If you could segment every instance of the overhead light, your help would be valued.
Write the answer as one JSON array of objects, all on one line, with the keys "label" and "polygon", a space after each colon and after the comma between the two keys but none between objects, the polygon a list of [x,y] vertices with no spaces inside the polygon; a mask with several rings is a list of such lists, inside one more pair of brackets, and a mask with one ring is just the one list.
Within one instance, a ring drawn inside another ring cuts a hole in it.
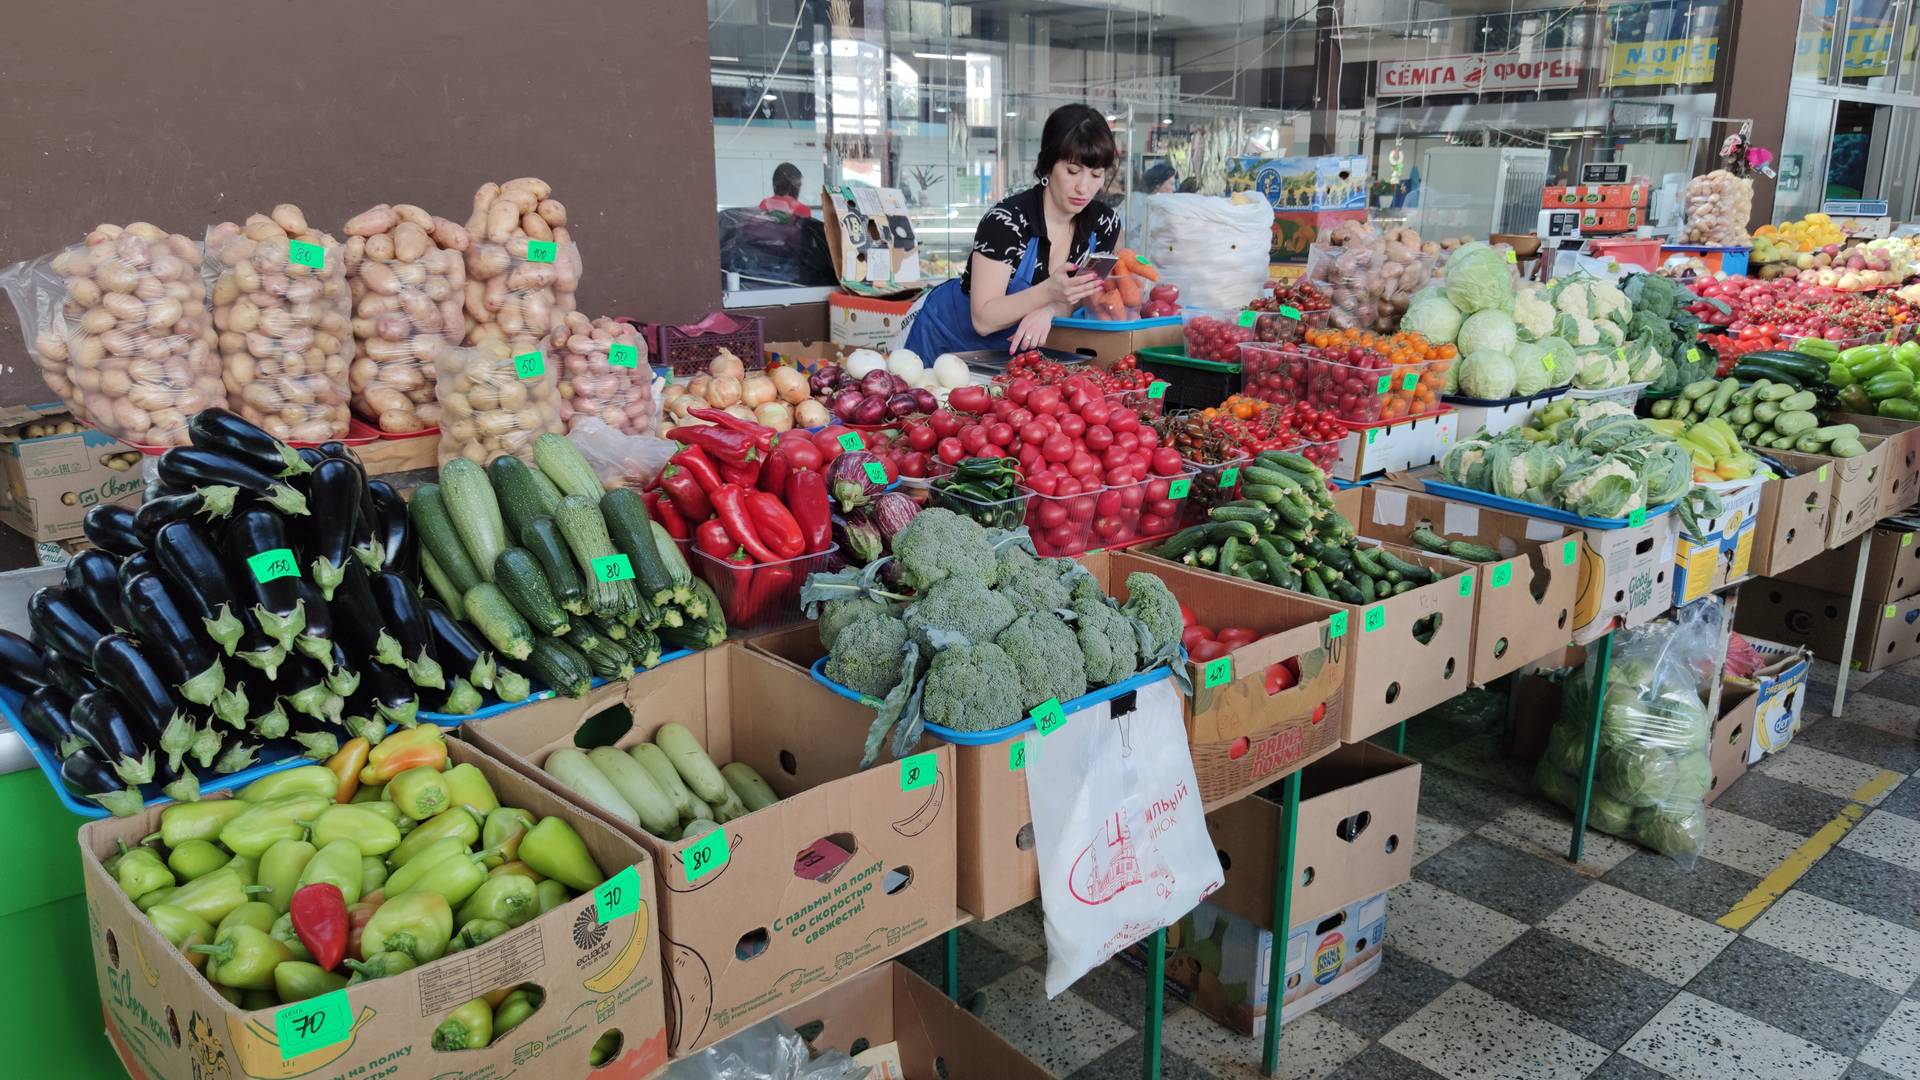
[{"label": "overhead light", "polygon": [[933,111],[937,114],[947,114],[950,110],[946,107],[936,107]]},{"label": "overhead light", "polygon": [[778,100],[778,95],[773,93],[764,93],[760,99],[764,101],[774,101]]},{"label": "overhead light", "polygon": [[739,62],[741,57],[735,56],[710,55],[709,60],[715,62]]},{"label": "overhead light", "polygon": [[1019,113],[1016,111],[1007,111],[1004,115],[1009,118],[1013,118],[1018,117]]},{"label": "overhead light", "polygon": [[950,53],[939,53],[913,52],[911,55],[916,58],[947,60],[963,59],[964,58]]},{"label": "overhead light", "polygon": [[1105,119],[1109,124],[1116,122],[1118,118],[1117,114],[1106,114]]},{"label": "overhead light", "polygon": [[1170,125],[1173,123],[1173,119],[1169,117],[1162,119],[1161,124],[1166,125]]}]

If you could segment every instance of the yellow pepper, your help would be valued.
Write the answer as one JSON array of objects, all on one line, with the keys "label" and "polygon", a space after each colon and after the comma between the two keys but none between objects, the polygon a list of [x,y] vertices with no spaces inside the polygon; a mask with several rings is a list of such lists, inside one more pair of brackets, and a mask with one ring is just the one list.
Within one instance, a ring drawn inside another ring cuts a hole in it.
[{"label": "yellow pepper", "polygon": [[447,748],[439,727],[422,724],[396,733],[384,739],[370,750],[367,766],[361,770],[359,778],[362,784],[383,785],[401,773],[422,766],[443,769],[447,761]]}]

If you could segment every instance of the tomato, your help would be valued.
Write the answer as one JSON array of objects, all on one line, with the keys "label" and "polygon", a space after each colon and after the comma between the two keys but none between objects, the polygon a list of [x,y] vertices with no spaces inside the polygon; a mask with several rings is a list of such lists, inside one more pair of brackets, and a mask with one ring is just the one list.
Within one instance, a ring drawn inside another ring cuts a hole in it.
[{"label": "tomato", "polygon": [[1237,649],[1260,639],[1265,634],[1243,626],[1234,626],[1221,629],[1216,636],[1231,649]]},{"label": "tomato", "polygon": [[1049,461],[1058,462],[1066,462],[1072,457],[1075,449],[1073,441],[1062,434],[1055,434],[1047,437],[1041,448],[1043,456]]},{"label": "tomato", "polygon": [[1035,385],[1031,379],[1022,376],[1013,378],[1005,384],[1005,394],[1008,399],[1020,405],[1025,405]]},{"label": "tomato", "polygon": [[988,426],[986,430],[986,436],[989,442],[1000,447],[1005,447],[1011,445],[1015,438],[1015,429],[1009,423],[999,422]]},{"label": "tomato", "polygon": [[986,427],[976,424],[969,426],[963,430],[960,436],[960,441],[969,454],[978,455],[989,443]]},{"label": "tomato", "polygon": [[1058,413],[1063,407],[1060,391],[1055,386],[1037,387],[1029,397],[1025,405],[1035,413]]},{"label": "tomato", "polygon": [[990,407],[990,395],[987,387],[968,385],[954,388],[949,394],[948,403],[953,409],[963,412],[977,414],[986,412]]},{"label": "tomato", "polygon": [[1061,415],[1059,421],[1060,431],[1069,438],[1078,438],[1087,430],[1087,423],[1082,417],[1074,413],[1066,413]]},{"label": "tomato", "polygon": [[907,443],[913,450],[923,452],[931,450],[938,443],[939,437],[931,426],[924,424],[915,424],[905,432]]},{"label": "tomato", "polygon": [[1181,614],[1183,627],[1188,628],[1194,627],[1198,623],[1197,616],[1189,605],[1185,601],[1180,601],[1179,606]]},{"label": "tomato", "polygon": [[1030,512],[1039,525],[1045,529],[1057,528],[1068,520],[1067,503],[1063,500],[1047,498],[1033,500],[1034,505],[1030,507]]},{"label": "tomato", "polygon": [[944,409],[933,413],[928,418],[928,423],[937,436],[941,438],[957,435],[964,423],[961,417],[952,411]]},{"label": "tomato", "polygon": [[814,442],[803,437],[790,439],[782,438],[776,446],[789,460],[793,469],[797,470],[806,469],[818,470],[824,466],[825,456]]},{"label": "tomato", "polygon": [[1297,685],[1297,676],[1286,661],[1268,665],[1264,673],[1264,688],[1267,695],[1272,696]]},{"label": "tomato", "polygon": [[1159,447],[1152,452],[1150,461],[1151,471],[1162,476],[1169,476],[1179,474],[1184,468],[1179,451],[1171,447]]},{"label": "tomato", "polygon": [[1090,451],[1099,452],[1105,451],[1114,445],[1115,437],[1109,428],[1103,425],[1095,425],[1087,428],[1082,437],[1082,441]]},{"label": "tomato", "polygon": [[928,455],[920,452],[912,452],[901,456],[899,463],[899,473],[903,476],[917,478],[925,478],[928,474],[929,464]]},{"label": "tomato", "polygon": [[1203,640],[1188,649],[1190,660],[1203,664],[1226,655],[1231,651],[1229,647],[1217,640]]},{"label": "tomato", "polygon": [[940,460],[949,464],[956,464],[968,456],[967,450],[959,438],[948,437],[940,440],[937,446],[937,455]]},{"label": "tomato", "polygon": [[1058,488],[1058,477],[1050,470],[1043,469],[1027,473],[1025,480],[1025,485],[1038,494],[1050,496],[1056,493]]},{"label": "tomato", "polygon": [[1109,419],[1110,411],[1105,400],[1091,400],[1079,410],[1079,415],[1089,427],[1107,424]]}]

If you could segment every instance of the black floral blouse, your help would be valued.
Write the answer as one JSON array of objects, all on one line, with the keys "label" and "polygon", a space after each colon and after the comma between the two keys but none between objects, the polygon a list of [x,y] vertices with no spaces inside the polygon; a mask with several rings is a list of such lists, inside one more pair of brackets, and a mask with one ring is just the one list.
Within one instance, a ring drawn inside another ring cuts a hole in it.
[{"label": "black floral blouse", "polygon": [[[977,225],[972,251],[1017,269],[1030,239],[1039,239],[1033,284],[1047,280],[1050,261],[1050,243],[1045,229],[1043,208],[1044,188],[1036,186],[1002,200],[989,210]],[[1074,234],[1069,260],[1077,262],[1088,252],[1090,238],[1098,238],[1097,251],[1113,252],[1118,242],[1122,226],[1121,217],[1115,210],[1096,199],[1076,215]],[[970,293],[970,261],[962,276],[962,289]]]}]

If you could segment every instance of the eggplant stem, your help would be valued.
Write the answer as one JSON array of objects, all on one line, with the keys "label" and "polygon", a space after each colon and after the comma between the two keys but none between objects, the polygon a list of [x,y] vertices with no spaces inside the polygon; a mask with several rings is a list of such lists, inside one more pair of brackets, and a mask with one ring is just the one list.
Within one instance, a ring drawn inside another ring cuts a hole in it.
[{"label": "eggplant stem", "polygon": [[495,669],[491,687],[503,702],[517,702],[525,700],[531,693],[530,683],[525,676],[504,666],[500,666]]},{"label": "eggplant stem", "polygon": [[335,590],[344,577],[345,565],[336,566],[323,557],[317,557],[312,560],[310,568],[311,579],[320,592],[323,600],[332,601]]},{"label": "eggplant stem", "polygon": [[117,776],[130,787],[136,787],[149,783],[153,780],[156,764],[154,752],[148,749],[138,760],[124,755],[117,760],[113,767]]},{"label": "eggplant stem", "polygon": [[385,558],[383,549],[378,546],[356,546],[351,549],[353,554],[370,573],[375,573],[384,569]]},{"label": "eggplant stem", "polygon": [[263,606],[256,604],[251,611],[264,633],[271,637],[284,649],[306,628],[306,615],[303,600],[297,600],[293,611],[283,616],[268,610]]},{"label": "eggplant stem", "polygon": [[215,617],[203,619],[204,627],[211,638],[218,644],[228,656],[234,655],[239,640],[245,632],[244,625],[224,602]]},{"label": "eggplant stem", "polygon": [[86,796],[98,803],[116,817],[128,817],[137,814],[144,808],[145,801],[139,790],[128,789],[122,791]]},{"label": "eggplant stem", "polygon": [[246,652],[239,654],[248,664],[263,672],[268,681],[274,681],[277,677],[278,668],[286,658],[286,646],[277,644],[270,649]]},{"label": "eggplant stem", "polygon": [[292,644],[295,650],[308,658],[324,664],[331,664],[333,642],[329,639],[312,636],[302,632],[294,638]]},{"label": "eggplant stem", "polygon": [[491,653],[485,653],[477,657],[468,676],[468,681],[477,687],[492,690],[496,676],[496,666],[495,661]]},{"label": "eggplant stem", "polygon": [[215,698],[225,687],[225,674],[223,664],[217,659],[207,669],[187,679],[178,688],[181,696],[191,703],[201,705],[210,705]]},{"label": "eggplant stem", "polygon": [[323,761],[337,754],[339,745],[337,737],[327,732],[295,732],[291,738],[303,748],[304,756],[317,761]]},{"label": "eggplant stem", "polygon": [[240,772],[255,763],[256,749],[252,744],[241,743],[229,748],[214,766],[214,771],[224,775]]},{"label": "eggplant stem", "polygon": [[265,739],[277,739],[285,736],[290,726],[290,720],[276,698],[272,710],[251,719],[251,726],[255,734]]},{"label": "eggplant stem", "polygon": [[193,744],[189,752],[191,757],[202,768],[209,768],[221,750],[222,738],[218,730],[211,725],[196,732]]},{"label": "eggplant stem", "polygon": [[236,728],[243,728],[249,707],[248,695],[244,684],[237,683],[220,692],[211,704],[213,715],[218,720],[223,721]]},{"label": "eggplant stem", "polygon": [[418,699],[416,695],[408,699],[404,705],[390,706],[384,702],[376,702],[376,708],[381,717],[392,723],[396,723],[406,728],[411,728],[417,725]]},{"label": "eggplant stem", "polygon": [[328,690],[334,694],[344,697],[350,697],[356,692],[361,680],[361,674],[342,665],[327,675],[325,681]]},{"label": "eggplant stem", "polygon": [[212,485],[197,489],[203,503],[199,512],[211,519],[225,518],[233,512],[239,492],[239,488],[231,485]]},{"label": "eggplant stem", "polygon": [[186,772],[178,779],[163,788],[163,793],[178,802],[196,802],[200,800],[202,792],[197,778],[192,772]]},{"label": "eggplant stem", "polygon": [[282,478],[306,474],[312,471],[312,466],[302,459],[296,450],[283,442],[276,444],[284,466],[279,474]]},{"label": "eggplant stem", "polygon": [[437,689],[442,689],[447,686],[444,671],[436,660],[423,648],[419,656],[405,665],[415,686]]},{"label": "eggplant stem", "polygon": [[305,498],[296,490],[288,485],[276,483],[270,487],[264,501],[278,509],[284,514],[299,516],[309,515],[309,511]]},{"label": "eggplant stem", "polygon": [[380,663],[395,667],[401,667],[406,663],[402,646],[386,629],[382,628],[377,639],[374,657]]},{"label": "eggplant stem", "polygon": [[456,715],[469,715],[477,710],[482,700],[481,696],[473,686],[463,678],[456,677],[446,700],[444,711]]}]

